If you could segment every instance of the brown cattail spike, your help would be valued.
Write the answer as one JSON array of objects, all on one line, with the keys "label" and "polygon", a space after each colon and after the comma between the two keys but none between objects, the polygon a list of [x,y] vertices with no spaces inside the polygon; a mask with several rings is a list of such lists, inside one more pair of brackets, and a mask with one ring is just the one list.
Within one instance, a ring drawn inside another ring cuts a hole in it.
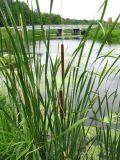
[{"label": "brown cattail spike", "polygon": [[19,23],[21,27],[21,30],[22,38],[25,46],[25,40],[23,27],[22,15],[20,13],[20,19]]},{"label": "brown cattail spike", "polygon": [[64,104],[63,91],[61,89],[59,92],[59,97],[60,109],[60,114],[62,120],[64,117]]},{"label": "brown cattail spike", "polygon": [[63,80],[64,72],[64,44],[61,44],[61,68],[62,78]]}]

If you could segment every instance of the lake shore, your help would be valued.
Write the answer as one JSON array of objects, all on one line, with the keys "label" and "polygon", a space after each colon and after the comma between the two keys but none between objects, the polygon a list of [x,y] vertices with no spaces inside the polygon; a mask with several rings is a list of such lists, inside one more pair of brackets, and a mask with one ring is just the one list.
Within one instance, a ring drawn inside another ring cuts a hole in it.
[{"label": "lake shore", "polygon": [[[107,40],[107,43],[110,44],[120,44],[120,29],[118,28],[114,28],[110,35],[109,36]],[[96,38],[96,40],[102,42],[105,38],[107,34],[109,31],[109,27],[105,27],[104,29],[104,31],[101,27]],[[98,28],[94,28],[93,30],[92,28],[88,34],[88,39],[89,39],[93,40],[95,36],[97,29]]]},{"label": "lake shore", "polygon": [[[81,39],[82,36],[86,33],[86,29],[84,29],[83,33],[82,31],[82,35],[75,35],[73,34],[73,30],[71,29],[64,29],[64,34],[62,36],[58,36],[57,33],[57,29],[50,29],[50,39]],[[28,40],[32,42],[33,40],[33,38],[37,41],[41,40],[43,37],[44,36],[48,37],[47,36],[49,32],[48,28],[45,32],[46,33],[41,32],[41,30],[39,29],[35,29],[34,32],[34,37],[33,34],[33,30],[28,30],[27,32],[28,36]],[[107,43],[110,44],[120,44],[120,30],[118,27],[114,29],[111,33],[107,40]],[[99,30],[98,34],[96,38],[97,41],[102,42],[107,34],[109,29],[109,27],[104,27],[104,31],[101,27]],[[93,40],[95,36],[97,29],[98,28],[92,28],[89,32],[87,36],[87,38]],[[7,41],[5,42],[9,41],[8,34],[5,30],[6,29],[1,28],[0,30],[1,30],[3,40]],[[11,35],[12,34],[15,38],[15,33],[13,29],[10,28]]]}]

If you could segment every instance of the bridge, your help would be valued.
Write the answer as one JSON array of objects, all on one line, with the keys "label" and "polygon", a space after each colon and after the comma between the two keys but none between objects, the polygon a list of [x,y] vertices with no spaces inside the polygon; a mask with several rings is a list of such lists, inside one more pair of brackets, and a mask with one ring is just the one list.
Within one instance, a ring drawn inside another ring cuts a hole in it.
[{"label": "bridge", "polygon": [[[72,29],[73,31],[73,35],[80,35],[82,31],[88,28],[90,26],[88,25],[44,25],[43,27],[45,31],[49,29],[50,27],[50,29],[54,29],[57,30],[57,36],[61,36],[64,35],[64,30],[67,29]],[[37,30],[41,29],[41,26],[39,25],[35,25],[35,29]],[[32,30],[32,26],[27,26],[27,30]],[[97,26],[97,25],[93,25],[92,28],[98,27]],[[23,28],[19,27],[17,27],[21,30]]]}]

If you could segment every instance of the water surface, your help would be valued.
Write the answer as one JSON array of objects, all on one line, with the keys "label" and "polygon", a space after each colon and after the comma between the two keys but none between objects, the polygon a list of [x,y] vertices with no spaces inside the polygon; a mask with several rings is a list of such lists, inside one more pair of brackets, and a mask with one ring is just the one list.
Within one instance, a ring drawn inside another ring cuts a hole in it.
[{"label": "water surface", "polygon": [[[72,53],[73,53],[78,46],[80,42],[80,39],[73,39],[69,40],[51,40],[50,43],[50,54],[53,60],[55,59],[58,54],[60,57],[60,46],[63,42],[64,45],[65,51],[65,64],[67,65],[71,58]],[[105,79],[100,88],[100,91],[101,97],[104,96],[104,95],[109,88],[109,94],[113,93],[116,89],[118,86],[118,92],[117,90],[118,95],[118,99],[117,97],[115,103],[114,111],[117,111],[118,109],[118,105],[120,100],[119,96],[120,92],[120,86],[119,75],[118,73],[116,77],[115,75],[120,68],[120,59],[118,59],[114,66],[117,68],[115,70],[107,80]],[[120,55],[120,45],[116,44],[112,44],[112,45],[105,44],[105,45],[102,50],[100,55],[102,56],[107,54],[111,51],[112,51],[112,55],[116,56],[116,57]],[[113,58],[108,58],[100,65],[102,59],[100,59],[96,62],[95,66],[95,70],[98,74],[101,73],[101,72],[105,65],[108,60],[108,68],[107,68],[108,70],[112,63],[113,63],[115,59]],[[96,42],[92,51],[92,53],[89,61],[88,70],[91,70],[92,66],[93,63],[96,58],[96,57],[101,46],[101,44],[100,42]],[[81,70],[83,69],[87,59],[87,57],[89,53],[92,42],[91,40],[88,40],[85,45],[85,46],[84,50],[80,67],[80,71]],[[36,53],[38,54],[42,54],[42,60],[44,64],[46,51],[45,45],[41,42],[38,41],[36,44]],[[77,65],[77,59],[72,65],[71,67],[76,67]],[[112,108],[112,99],[113,101],[112,97],[109,101],[110,103],[110,108]],[[95,85],[96,87],[98,83],[96,79]],[[80,51],[79,51],[77,56],[79,57]],[[32,43],[31,45],[31,51],[32,49]],[[103,109],[105,106],[104,104],[104,106]]]}]

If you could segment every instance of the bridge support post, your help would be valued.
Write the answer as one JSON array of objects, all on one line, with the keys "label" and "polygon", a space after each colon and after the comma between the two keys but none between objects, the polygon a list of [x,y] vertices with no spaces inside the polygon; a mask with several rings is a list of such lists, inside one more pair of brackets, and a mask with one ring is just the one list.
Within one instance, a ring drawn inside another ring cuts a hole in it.
[{"label": "bridge support post", "polygon": [[57,29],[57,36],[63,36],[64,34],[64,30],[62,29]]},{"label": "bridge support post", "polygon": [[84,35],[86,32],[86,30],[81,30],[81,35]]},{"label": "bridge support post", "polygon": [[81,34],[80,29],[73,29],[73,35],[80,35]]}]

